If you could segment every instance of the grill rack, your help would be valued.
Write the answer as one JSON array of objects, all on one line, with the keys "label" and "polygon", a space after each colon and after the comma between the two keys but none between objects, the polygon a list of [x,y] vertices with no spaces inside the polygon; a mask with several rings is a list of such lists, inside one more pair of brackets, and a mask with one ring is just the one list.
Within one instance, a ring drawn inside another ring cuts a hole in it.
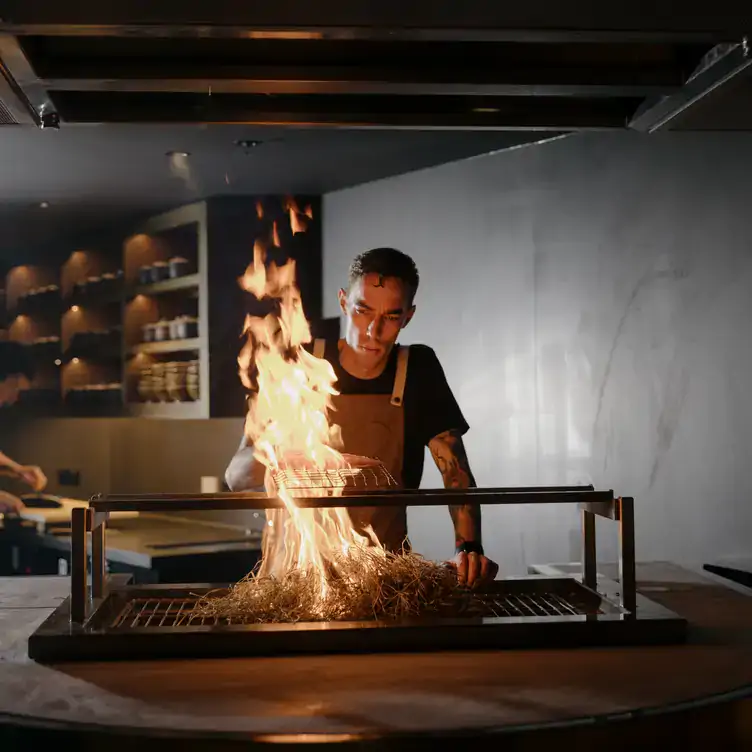
[{"label": "grill rack", "polygon": [[[581,599],[552,591],[516,593],[472,592],[460,593],[437,609],[437,616],[457,618],[507,618],[582,617],[603,615],[604,611],[599,602],[586,603]],[[197,626],[204,627],[228,626],[254,624],[254,620],[198,614],[193,613],[199,599],[195,597],[137,597],[128,601],[106,625],[108,629],[176,628]]]},{"label": "grill rack", "polygon": [[300,495],[300,491],[320,491],[361,489],[370,490],[396,489],[398,485],[394,478],[381,462],[360,467],[352,467],[334,468],[322,470],[284,466],[271,472],[271,476],[276,488],[285,487],[295,496]]}]

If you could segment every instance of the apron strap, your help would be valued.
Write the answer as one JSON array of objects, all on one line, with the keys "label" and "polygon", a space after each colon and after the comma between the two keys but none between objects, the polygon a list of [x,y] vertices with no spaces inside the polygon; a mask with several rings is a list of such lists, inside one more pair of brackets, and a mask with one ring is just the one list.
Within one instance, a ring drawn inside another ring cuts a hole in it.
[{"label": "apron strap", "polygon": [[324,357],[325,351],[325,347],[326,343],[325,339],[314,339],[313,356],[320,359]]},{"label": "apron strap", "polygon": [[393,406],[401,407],[403,403],[404,391],[406,382],[409,353],[409,346],[401,346],[398,351],[396,373],[392,396],[390,401]]}]

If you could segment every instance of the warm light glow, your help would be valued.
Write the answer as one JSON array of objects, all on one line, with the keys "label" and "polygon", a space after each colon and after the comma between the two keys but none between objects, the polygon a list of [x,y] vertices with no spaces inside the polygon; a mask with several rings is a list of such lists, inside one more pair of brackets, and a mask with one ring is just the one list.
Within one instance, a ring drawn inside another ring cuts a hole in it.
[{"label": "warm light glow", "polygon": [[[371,540],[356,533],[345,508],[301,509],[294,503],[295,496],[342,495],[342,481],[334,480],[331,488],[301,491],[306,472],[321,472],[349,467],[340,451],[341,439],[339,427],[330,423],[328,418],[336,377],[331,364],[307,352],[303,347],[312,337],[295,280],[295,263],[292,259],[279,268],[275,263],[266,264],[265,248],[258,240],[254,247],[254,260],[241,280],[241,286],[260,300],[273,300],[274,309],[263,318],[247,316],[244,331],[248,339],[238,358],[241,379],[252,395],[244,428],[256,460],[267,467],[265,483],[268,494],[280,497],[286,509],[269,511],[260,574],[281,577],[295,567],[311,571],[318,576],[320,598],[325,598],[329,573],[337,570],[336,560],[355,548],[378,544],[374,535]],[[285,484],[277,483],[275,473],[284,470],[302,471]]]},{"label": "warm light glow", "polygon": [[54,362],[54,363],[56,366],[60,366],[62,363],[63,362],[59,359],[56,359]]},{"label": "warm light glow", "polygon": [[79,306],[75,305],[70,308],[70,311],[75,313],[78,312],[79,312],[80,308]]},{"label": "warm light glow", "polygon": [[71,362],[74,364],[78,364],[80,361],[81,360],[77,357],[73,357]]}]

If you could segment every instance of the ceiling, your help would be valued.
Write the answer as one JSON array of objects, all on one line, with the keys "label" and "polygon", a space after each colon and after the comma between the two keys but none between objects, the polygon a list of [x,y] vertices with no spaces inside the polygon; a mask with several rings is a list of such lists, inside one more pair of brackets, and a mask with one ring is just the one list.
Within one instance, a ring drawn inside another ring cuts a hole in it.
[{"label": "ceiling", "polygon": [[[57,130],[18,126],[0,129],[0,256],[10,257],[30,248],[66,237],[85,228],[111,224],[212,195],[267,193],[323,193],[404,172],[516,145],[540,137],[530,133],[420,132],[408,131],[347,131],[219,126],[156,126],[106,125],[65,127]],[[189,152],[189,158],[166,156],[170,151]],[[238,141],[258,144],[238,145]]]},{"label": "ceiling", "polygon": [[[111,224],[137,214],[216,193],[322,192],[577,130],[734,130],[752,128],[751,86],[752,58],[746,36],[749,13],[737,2],[719,0],[691,13],[677,14],[671,0],[623,4],[545,0],[511,3],[381,0],[377,3],[327,0],[306,4],[289,0],[261,3],[220,0],[198,4],[175,0],[104,3],[99,0],[2,0],[0,11],[0,191],[0,253],[7,255],[96,223]],[[166,151],[190,151],[187,166],[168,161]],[[260,140],[257,147],[237,147],[237,140]]]}]

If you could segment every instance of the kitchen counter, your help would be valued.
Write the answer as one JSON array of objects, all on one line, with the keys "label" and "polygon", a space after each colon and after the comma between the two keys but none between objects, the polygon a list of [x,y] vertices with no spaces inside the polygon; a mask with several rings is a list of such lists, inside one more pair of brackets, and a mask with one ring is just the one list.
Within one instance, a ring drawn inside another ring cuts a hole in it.
[{"label": "kitchen counter", "polygon": [[16,741],[27,738],[44,742],[46,733],[68,730],[80,734],[78,741],[95,738],[111,752],[137,744],[150,750],[149,737],[160,750],[204,748],[190,744],[211,738],[211,750],[233,749],[235,743],[326,741],[396,749],[432,748],[437,735],[451,734],[458,740],[499,746],[503,732],[505,748],[528,749],[528,744],[576,740],[579,749],[592,749],[608,740],[609,750],[630,748],[666,733],[676,749],[706,748],[710,732],[715,749],[732,749],[732,738],[752,738],[752,598],[744,591],[669,564],[657,563],[638,565],[639,591],[689,619],[691,626],[688,644],[675,646],[550,650],[473,651],[424,654],[319,656],[248,659],[39,665],[27,659],[26,639],[67,594],[67,578],[0,578],[0,747],[7,733]]},{"label": "kitchen counter", "polygon": [[[110,571],[137,573],[137,580],[180,582],[202,580],[224,581],[242,576],[255,565],[261,550],[261,535],[259,531],[238,526],[171,515],[143,514],[137,517],[113,519],[108,523],[106,537],[106,557]],[[1,530],[0,543],[6,548],[15,547],[33,563],[28,568],[30,574],[49,574],[59,571],[58,560],[63,561],[63,574],[67,572],[67,563],[70,553],[70,524],[38,525],[28,521],[9,518]]]}]

